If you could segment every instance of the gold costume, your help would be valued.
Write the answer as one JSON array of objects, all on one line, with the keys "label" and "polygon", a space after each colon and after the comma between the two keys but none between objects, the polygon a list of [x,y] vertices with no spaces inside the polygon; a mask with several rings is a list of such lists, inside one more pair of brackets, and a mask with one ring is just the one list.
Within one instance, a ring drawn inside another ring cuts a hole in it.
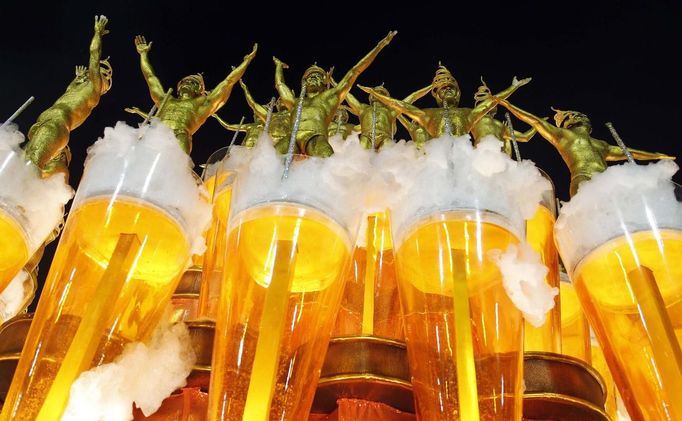
[{"label": "gold costume", "polygon": [[[197,74],[184,77],[177,84],[177,96],[169,97],[163,109],[156,115],[159,119],[173,130],[181,146],[186,152],[190,154],[192,143],[192,135],[204,124],[207,119],[224,105],[228,99],[235,83],[240,79],[255,56],[257,49],[257,43],[240,65],[233,69],[231,73],[210,92],[206,92],[202,75]],[[148,57],[152,43],[147,43],[144,37],[138,35],[135,39],[136,48],[140,56],[141,68],[149,89],[152,100],[158,107],[165,95],[165,91],[159,79],[155,74]],[[133,108],[126,111],[144,115],[139,109]]]},{"label": "gold costume", "polygon": [[[620,147],[595,138],[591,137],[592,126],[590,121],[586,115],[580,112],[555,110],[554,118],[556,126],[532,114],[520,109],[502,98],[493,98],[494,101],[506,108],[519,119],[535,128],[541,136],[550,142],[559,152],[562,158],[568,167],[571,175],[570,188],[570,196],[575,195],[581,183],[590,179],[594,173],[606,171],[608,161],[620,161],[628,159]],[[634,149],[629,149],[634,158],[641,160],[674,159],[674,157],[660,153],[650,152]]]},{"label": "gold costume", "polygon": [[[381,102],[390,108],[400,113],[404,114],[426,130],[431,138],[442,136],[445,132],[446,124],[444,103],[447,102],[453,136],[460,136],[469,133],[471,127],[490,111],[494,104],[491,98],[482,101],[473,108],[458,107],[461,95],[461,91],[457,82],[445,66],[440,65],[436,72],[432,85],[432,94],[436,100],[439,107],[435,108],[420,109],[412,104],[389,97],[371,88],[359,86],[363,90],[373,95]],[[506,98],[520,87],[528,83],[530,78],[516,81],[508,88],[496,95],[501,98]]]},{"label": "gold costume", "polygon": [[28,136],[29,140],[25,148],[26,157],[43,170],[46,175],[55,172],[61,172],[68,175],[68,168],[64,164],[70,156],[69,152],[62,153],[67,146],[69,141],[70,132],[80,126],[87,118],[98,104],[101,96],[111,88],[112,82],[112,68],[107,60],[101,60],[102,37],[109,32],[106,28],[108,21],[104,16],[95,16],[94,35],[90,44],[90,55],[88,67],[82,66],[76,66],[76,77],[68,86],[65,93],[49,108],[40,114],[35,124],[29,129]]},{"label": "gold costume", "polygon": [[[335,116],[337,109],[348,93],[359,76],[373,61],[381,50],[390,42],[397,32],[391,32],[383,39],[344,76],[335,87],[328,87],[329,76],[325,70],[315,65],[305,71],[302,81],[306,87],[306,95],[303,99],[303,106],[299,129],[296,135],[296,142],[299,149],[309,155],[326,157],[333,154],[333,150],[328,141],[328,127]],[[283,70],[288,66],[276,58],[273,58],[276,64],[275,81],[276,87],[285,106],[290,109],[294,109],[297,100],[293,93],[284,81]],[[284,139],[277,144],[278,151],[287,150],[289,139]],[[291,113],[291,127],[295,117],[295,113]]]},{"label": "gold costume", "polygon": [[[344,140],[356,129],[356,125],[349,123],[349,117],[348,108],[344,106],[340,106],[338,109],[335,117],[330,124],[328,130],[328,137],[332,137],[338,133]],[[348,94],[347,99],[350,94]]]}]

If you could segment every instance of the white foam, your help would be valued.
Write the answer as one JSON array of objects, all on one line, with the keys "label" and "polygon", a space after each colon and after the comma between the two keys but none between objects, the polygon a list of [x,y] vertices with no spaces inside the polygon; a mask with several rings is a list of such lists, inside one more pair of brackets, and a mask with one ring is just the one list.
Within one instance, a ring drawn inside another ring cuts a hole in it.
[{"label": "white foam", "polygon": [[32,294],[31,282],[28,271],[21,270],[11,281],[3,291],[0,291],[0,324],[1,324],[20,313],[24,309],[23,307],[27,300],[27,295]]},{"label": "white foam", "polygon": [[73,196],[73,189],[65,182],[64,174],[56,174],[45,179],[41,178],[41,170],[25,158],[24,151],[18,146],[24,140],[24,136],[13,125],[0,129],[0,207],[17,219],[25,231],[27,237],[29,256],[35,252],[62,220],[65,205]]},{"label": "white foam", "polygon": [[128,344],[121,355],[112,363],[101,365],[81,374],[71,387],[69,401],[61,421],[91,420],[96,421],[125,421],[133,419],[133,402],[147,417],[157,411],[166,397],[179,388],[186,384],[186,380],[196,359],[190,341],[189,332],[183,323],[171,325],[164,321],[156,330],[149,344],[139,342]]},{"label": "white foam", "polygon": [[192,171],[193,165],[191,159],[180,147],[171,129],[154,119],[149,127],[140,129],[131,127],[119,121],[114,128],[109,127],[105,129],[104,136],[89,148],[85,171],[78,189],[75,205],[88,198],[105,194],[114,195],[122,195],[146,200],[160,206],[172,215],[179,219],[186,231],[192,246],[192,254],[202,254],[205,249],[205,241],[202,234],[209,224],[211,217],[211,206],[205,189],[197,183]]},{"label": "white foam", "polygon": [[[492,136],[487,136],[480,141],[477,147],[472,146],[469,136],[453,137],[445,136],[428,141],[423,148],[423,153],[417,151],[412,141],[401,148],[412,148],[414,151],[404,150],[394,154],[389,160],[393,168],[390,172],[400,188],[391,193],[392,220],[395,244],[400,244],[400,235],[415,221],[434,212],[455,209],[475,209],[492,211],[504,216],[511,224],[511,228],[520,239],[524,237],[524,220],[532,218],[544,192],[551,190],[551,183],[543,177],[532,161],[514,161],[501,151],[502,142]],[[392,148],[385,148],[385,152],[392,152]],[[379,155],[384,153],[383,148]]]},{"label": "white foam", "polygon": [[284,157],[276,152],[271,142],[267,134],[263,134],[254,148],[245,148],[231,152],[225,165],[238,171],[236,189],[233,196],[232,211],[233,216],[246,209],[261,203],[284,200],[305,204],[321,210],[346,227],[352,235],[356,233],[365,195],[366,181],[370,167],[370,154],[357,142],[344,142],[343,153],[335,154],[328,158],[308,157],[303,160],[293,160],[287,180],[281,180],[284,169]]},{"label": "white foam", "polygon": [[555,236],[562,259],[570,274],[580,260],[593,249],[609,240],[631,232],[650,230],[654,227],[682,230],[682,204],[676,200],[672,178],[679,168],[673,161],[663,160],[649,165],[639,165],[628,163],[612,166],[602,173],[595,174],[592,179],[581,184],[577,194],[567,203],[563,204],[555,226]]},{"label": "white foam", "polygon": [[555,305],[554,297],[559,293],[559,288],[551,287],[546,283],[545,278],[549,270],[542,262],[541,257],[528,243],[524,242],[518,246],[511,244],[503,254],[498,251],[492,255],[503,276],[503,285],[507,294],[516,307],[523,313],[525,319],[535,327],[540,327],[545,323],[546,315]]}]

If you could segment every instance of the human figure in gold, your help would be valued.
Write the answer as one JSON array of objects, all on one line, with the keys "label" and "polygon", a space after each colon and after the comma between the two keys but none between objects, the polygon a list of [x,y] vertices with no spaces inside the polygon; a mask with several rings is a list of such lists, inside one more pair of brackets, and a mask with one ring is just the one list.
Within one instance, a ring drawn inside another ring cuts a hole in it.
[{"label": "human figure in gold", "polygon": [[[372,146],[372,137],[374,114],[374,109],[376,106],[375,139],[374,149],[378,149],[386,142],[391,142],[396,130],[396,118],[400,113],[394,109],[388,107],[379,101],[374,96],[370,94],[369,99],[369,104],[364,104],[355,98],[352,94],[348,93],[346,99],[352,113],[359,117],[361,129],[360,142],[365,148],[370,149]],[[402,102],[410,104],[426,95],[431,89],[433,85],[430,85],[414,92],[403,99]],[[390,97],[389,91],[382,85],[373,88],[375,91],[380,93],[386,97]]]},{"label": "human figure in gold", "polygon": [[[91,41],[89,50],[90,54],[88,66],[76,66],[76,77],[68,86],[65,93],[49,108],[40,114],[35,124],[29,129],[28,136],[29,140],[25,148],[26,157],[48,174],[60,168],[63,173],[69,170],[58,165],[60,155],[69,143],[70,132],[80,126],[87,118],[98,104],[101,96],[111,88],[112,82],[112,69],[107,60],[101,60],[102,37],[109,32],[106,28],[108,21],[105,16],[95,16],[94,35]],[[56,160],[52,164],[48,165],[52,160]]]},{"label": "human figure in gold", "polygon": [[[283,139],[288,139],[291,133],[291,121],[290,109],[287,109],[280,97],[275,103],[276,111],[272,113],[269,130],[269,133],[275,143]],[[247,103],[254,112],[254,121],[266,122],[269,104],[265,105],[258,104],[254,99],[244,82],[240,80],[240,85],[244,92]]]},{"label": "human figure in gold", "polygon": [[400,114],[396,117],[405,128],[408,132],[412,140],[415,144],[418,149],[421,149],[427,141],[431,139],[426,129],[421,126],[417,123],[407,118],[404,115]]},{"label": "human figure in gold", "polygon": [[335,117],[330,124],[328,130],[328,136],[330,138],[338,133],[344,141],[356,128],[356,124],[349,123],[349,117],[348,108],[342,105],[337,109]]},{"label": "human figure in gold", "polygon": [[[177,83],[177,96],[170,96],[161,111],[156,115],[159,119],[173,130],[181,146],[186,152],[190,154],[192,143],[192,135],[204,124],[207,119],[225,104],[229,97],[234,84],[239,80],[254,57],[257,50],[257,44],[255,44],[251,52],[245,56],[243,62],[231,71],[231,73],[210,92],[206,92],[203,78],[201,74],[190,75],[183,78]],[[155,74],[148,57],[152,43],[147,43],[143,36],[136,36],[135,41],[136,48],[140,56],[141,68],[149,89],[152,100],[158,107],[165,95],[165,91],[159,79]],[[137,108],[127,110],[144,116],[144,113]]]},{"label": "human figure in gold", "polygon": [[[477,145],[482,138],[488,135],[492,135],[503,142],[503,150],[507,155],[511,157],[513,148],[512,142],[512,138],[507,125],[493,117],[498,106],[493,106],[487,114],[483,115],[480,120],[474,123],[470,131],[474,140],[474,145]],[[514,131],[516,141],[521,142],[528,142],[534,136],[537,131],[533,126],[528,131],[524,132]],[[474,96],[475,102],[477,105],[488,98],[490,94],[488,86],[484,83],[478,90]]]},{"label": "human figure in gold", "polygon": [[[458,107],[461,95],[461,91],[457,82],[445,66],[439,65],[433,80],[431,92],[438,104],[438,108],[421,109],[404,101],[392,98],[370,88],[359,86],[359,88],[375,96],[378,100],[397,112],[402,113],[427,130],[431,139],[445,134],[446,124],[444,103],[447,102],[451,125],[452,135],[459,136],[469,133],[473,123],[479,120],[483,115],[487,114],[494,103],[489,99],[478,104],[473,108]],[[497,94],[498,97],[506,98],[519,88],[529,82],[530,78],[519,81],[515,80],[510,87]]]},{"label": "human figure in gold", "polygon": [[[559,152],[562,158],[568,167],[571,175],[570,188],[570,196],[575,195],[581,183],[590,179],[594,173],[606,171],[608,161],[621,161],[627,159],[623,150],[619,147],[598,139],[591,137],[592,126],[590,120],[585,114],[575,111],[565,111],[553,109],[555,113],[554,119],[556,126],[511,104],[507,100],[492,97],[494,101],[506,108],[519,119],[535,128],[541,136],[550,142]],[[674,159],[674,157],[659,153],[648,152],[635,149],[629,150],[636,159],[645,160]]]},{"label": "human figure in gold", "polygon": [[[301,151],[309,155],[326,157],[333,154],[333,150],[328,141],[328,127],[335,115],[337,109],[346,96],[359,76],[373,61],[381,50],[390,42],[397,32],[390,32],[387,36],[352,68],[346,74],[335,87],[328,87],[329,78],[325,70],[315,65],[307,69],[303,76],[302,81],[306,86],[306,95],[303,99],[303,106],[299,129],[296,135],[296,141]],[[295,109],[296,99],[292,91],[284,82],[283,71],[287,66],[277,58],[273,58],[276,65],[275,79],[276,87],[283,102],[287,108]],[[291,113],[292,128],[295,113]],[[283,141],[288,142],[289,138]],[[285,149],[280,147],[279,150]]]}]

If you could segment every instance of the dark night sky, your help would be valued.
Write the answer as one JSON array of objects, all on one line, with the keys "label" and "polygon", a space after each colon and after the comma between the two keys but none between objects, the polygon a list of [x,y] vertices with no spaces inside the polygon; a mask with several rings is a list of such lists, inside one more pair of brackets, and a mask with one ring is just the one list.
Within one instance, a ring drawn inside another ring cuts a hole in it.
[{"label": "dark night sky", "polygon": [[[431,81],[439,59],[453,72],[463,90],[461,106],[471,106],[482,75],[494,92],[507,87],[513,76],[533,76],[533,81],[513,95],[511,102],[540,116],[552,116],[549,106],[584,111],[593,120],[594,136],[612,142],[604,123],[612,120],[628,146],[680,155],[677,124],[682,114],[682,66],[679,62],[682,23],[679,2],[612,2],[608,5],[570,2],[543,2],[543,6],[508,2],[501,6],[488,2],[467,3],[448,1],[437,5],[417,1],[413,7],[369,6],[364,2],[328,2],[329,10],[323,10],[321,1],[310,5],[281,2],[275,9],[260,2],[210,4],[198,1],[172,2],[113,1],[103,3],[68,0],[43,4],[25,1],[4,1],[0,9],[0,79],[3,85],[0,118],[7,116],[31,94],[38,99],[17,121],[24,134],[42,111],[53,103],[73,77],[73,66],[87,63],[94,14],[106,14],[111,32],[105,37],[103,56],[111,56],[115,83],[87,121],[72,134],[72,185],[77,185],[87,147],[119,119],[134,123],[140,120],[124,112],[123,107],[135,105],[147,110],[151,103],[132,39],[139,33],[154,42],[150,58],[166,89],[188,73],[203,72],[208,89],[216,85],[249,50],[254,42],[259,42],[259,53],[243,77],[256,99],[265,104],[274,93],[272,55],[276,55],[291,66],[285,73],[290,86],[298,91],[301,74],[314,60],[324,67],[335,66],[338,78],[392,28],[400,32],[358,81],[369,86],[383,81],[394,96],[401,97]],[[562,199],[568,196],[568,173],[554,148],[538,136],[529,144],[521,146],[521,152],[550,174]],[[231,137],[211,118],[194,137],[193,160],[199,164]],[[219,115],[236,123],[242,115],[251,116],[238,85]],[[434,104],[430,96],[417,103],[426,108]],[[352,91],[362,99],[367,97],[357,89]]]}]

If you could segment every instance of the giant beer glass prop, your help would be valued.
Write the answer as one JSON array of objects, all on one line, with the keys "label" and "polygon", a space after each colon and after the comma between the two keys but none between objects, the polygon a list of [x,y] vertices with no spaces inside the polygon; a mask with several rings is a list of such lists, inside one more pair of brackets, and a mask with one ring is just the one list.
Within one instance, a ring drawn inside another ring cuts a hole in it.
[{"label": "giant beer glass prop", "polygon": [[[474,149],[467,138],[440,138],[427,143],[424,154],[412,166],[415,172],[408,177],[415,181],[406,191],[404,199],[394,205],[392,215],[398,284],[417,416],[422,420],[521,420],[522,410],[523,352],[523,316],[508,296],[494,251],[503,252],[526,237],[524,216],[531,217],[540,201],[541,192],[550,186],[529,163],[517,164],[501,153],[498,140],[484,140]],[[528,181],[526,201],[517,197],[516,185],[505,186],[510,175]],[[491,169],[489,157],[496,165]]]},{"label": "giant beer glass prop", "polygon": [[[24,140],[23,135],[12,126],[0,127],[0,294],[14,281],[19,282],[20,271],[60,222],[63,214],[63,207],[73,194],[71,188],[66,184],[62,175],[57,175],[42,180],[40,169],[25,159],[24,153],[18,145]],[[32,293],[29,287],[25,300],[29,299]],[[15,314],[6,314],[10,317]],[[6,308],[6,313],[11,312]],[[0,314],[4,309],[0,308]]]},{"label": "giant beer glass prop", "polygon": [[[527,241],[541,257],[543,263],[549,270],[545,280],[549,286],[559,288],[559,276],[558,253],[555,246],[553,233],[556,211],[556,201],[553,187],[551,191],[547,191],[543,194],[542,201],[533,218],[527,221],[526,230]],[[525,321],[524,332],[524,350],[557,353],[561,353],[561,306],[559,294],[554,299],[556,304],[549,313],[546,322],[540,327],[536,327]],[[543,177],[551,183],[549,176],[541,171]]]},{"label": "giant beer glass prop", "polygon": [[[199,319],[215,321],[223,275],[227,242],[226,232],[230,209],[234,181],[237,173],[229,168],[224,161],[228,154],[229,147],[224,147],[215,152],[209,157],[205,171],[202,178],[214,205],[211,226],[206,235],[207,243],[207,249],[204,257],[202,271],[202,284],[199,302]],[[239,148],[237,145],[231,148]]]},{"label": "giant beer glass prop", "polygon": [[2,420],[59,420],[68,400],[71,385],[84,370],[115,359],[127,343],[144,340],[157,324],[169,302],[177,281],[189,262],[193,238],[201,238],[201,228],[187,215],[209,214],[201,202],[198,188],[192,176],[189,158],[179,147],[171,131],[163,126],[151,126],[142,140],[137,141],[138,131],[120,123],[115,129],[105,129],[105,136],[92,147],[78,191],[58,247],[2,413]]},{"label": "giant beer glass prop", "polygon": [[[296,190],[296,179],[303,167],[321,162],[322,158],[310,158],[294,162],[288,179],[280,182],[281,170],[275,169],[276,179],[272,184],[265,178],[240,172],[228,232],[218,233],[227,237],[227,254],[216,325],[209,404],[209,418],[215,420],[263,421],[272,419],[285,420],[307,420],[343,289],[345,272],[350,261],[351,239],[342,219],[336,219],[335,200],[320,201],[315,197],[321,192]],[[259,154],[264,148],[256,147],[254,153]],[[253,196],[252,192],[258,189],[264,192]],[[275,158],[274,167],[280,161]]]},{"label": "giant beer glass prop", "polygon": [[[626,164],[609,168],[605,173],[595,175],[591,181],[582,185],[580,190],[563,209],[556,226],[557,243],[587,317],[603,350],[606,360],[632,420],[682,420],[682,353],[679,346],[682,333],[682,219],[679,187],[669,181],[677,167],[671,161],[645,166]],[[633,180],[622,181],[626,170],[635,173]]]},{"label": "giant beer glass prop", "polygon": [[334,337],[355,336],[374,336],[400,340],[404,338],[402,321],[400,315],[395,269],[395,260],[389,219],[387,210],[364,214],[357,242],[354,248],[351,269],[348,273],[344,294],[333,334]]}]

